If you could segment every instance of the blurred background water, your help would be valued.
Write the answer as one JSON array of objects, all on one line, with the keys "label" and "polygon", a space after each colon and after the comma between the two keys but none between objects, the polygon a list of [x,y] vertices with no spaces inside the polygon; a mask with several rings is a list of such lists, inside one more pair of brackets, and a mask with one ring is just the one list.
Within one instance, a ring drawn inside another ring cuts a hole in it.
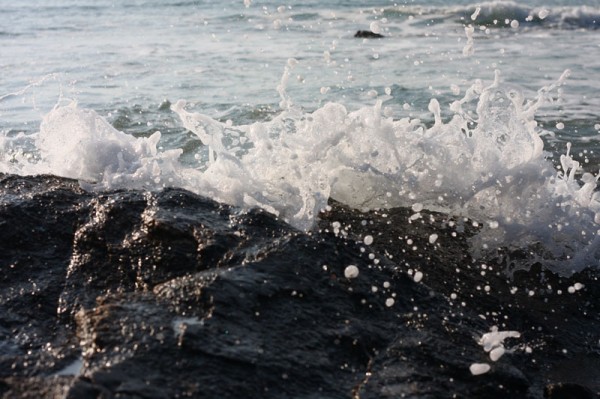
[{"label": "blurred background water", "polygon": [[[587,158],[586,167],[594,171],[599,165],[600,111],[600,8],[598,0],[584,0],[574,6],[570,1],[476,2],[463,0],[429,1],[377,1],[367,5],[359,1],[213,1],[157,0],[116,2],[111,0],[23,0],[0,4],[0,131],[7,135],[37,132],[41,118],[57,103],[72,99],[82,107],[96,110],[118,129],[134,135],[148,135],[159,129],[163,134],[161,144],[167,148],[197,148],[197,138],[186,134],[168,104],[184,98],[197,110],[219,119],[242,123],[271,118],[278,111],[279,95],[276,89],[288,57],[299,60],[287,89],[293,102],[310,112],[333,100],[353,109],[374,103],[377,98],[382,99],[390,116],[432,119],[426,107],[432,97],[438,99],[446,116],[448,103],[461,97],[475,79],[492,82],[495,70],[500,70],[504,81],[516,86],[531,98],[542,87],[554,81],[568,68],[572,72],[556,103],[536,115],[545,128],[556,133],[546,147],[562,154],[567,140],[574,143],[575,150]],[[380,32],[386,38],[373,40],[353,38],[355,31],[368,29]],[[465,27],[473,27],[471,52],[466,49],[468,39]]]}]

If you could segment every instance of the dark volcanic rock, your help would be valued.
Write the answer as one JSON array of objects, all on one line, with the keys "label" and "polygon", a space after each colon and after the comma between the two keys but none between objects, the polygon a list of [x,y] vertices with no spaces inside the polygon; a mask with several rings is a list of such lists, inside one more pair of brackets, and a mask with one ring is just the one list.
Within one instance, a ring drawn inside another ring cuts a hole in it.
[{"label": "dark volcanic rock", "polygon": [[[316,398],[449,397],[563,397],[565,393],[582,392],[594,396],[599,390],[597,273],[589,271],[566,280],[535,268],[507,278],[498,266],[483,268],[468,255],[467,240],[473,228],[435,213],[408,224],[410,210],[362,213],[332,203],[332,211],[323,215],[319,231],[300,233],[259,210],[247,213],[180,190],[170,189],[157,193],[135,191],[94,194],[81,191],[75,182],[46,176],[25,178],[5,175],[0,181],[1,266],[0,287],[0,395],[6,398],[34,398],[312,397]],[[504,341],[509,352],[493,364],[476,340],[493,326],[522,332],[522,337]],[[474,362],[486,362],[492,365],[489,373],[473,377],[468,368]],[[355,264],[360,274],[355,278],[344,277],[346,266]],[[586,286],[572,295],[565,293],[577,280]],[[408,273],[424,272],[424,281],[416,284]],[[367,233],[375,237],[372,246],[361,243]],[[562,297],[551,293],[548,286],[565,291]],[[434,232],[439,238],[432,244],[429,238]]]},{"label": "dark volcanic rock", "polygon": [[384,38],[385,36],[378,33],[375,33],[371,31],[367,30],[359,30],[355,33],[354,37],[357,38]]}]

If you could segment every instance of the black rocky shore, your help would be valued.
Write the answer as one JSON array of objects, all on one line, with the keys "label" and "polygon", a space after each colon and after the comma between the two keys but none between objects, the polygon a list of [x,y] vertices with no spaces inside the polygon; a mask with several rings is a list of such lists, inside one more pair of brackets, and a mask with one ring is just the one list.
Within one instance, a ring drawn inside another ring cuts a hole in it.
[{"label": "black rocky shore", "polygon": [[[410,208],[362,213],[333,202],[313,232],[300,232],[262,211],[245,212],[175,188],[159,192],[127,191],[92,193],[83,191],[75,181],[49,176],[23,177],[0,174],[0,398],[530,398],[595,398],[600,392],[600,288],[597,269],[589,269],[569,277],[560,277],[535,265],[529,270],[508,274],[492,260],[485,267],[469,255],[467,240],[477,227],[441,214],[422,212],[423,218],[410,222]],[[477,340],[492,328],[520,331],[520,337],[504,340],[507,353],[494,363]],[[474,363],[488,363],[492,368],[485,374],[473,375],[468,368]],[[356,278],[345,278],[346,266],[355,265],[360,272]],[[416,283],[408,270],[419,270],[425,277]],[[373,235],[372,245],[362,243],[364,235]]]}]

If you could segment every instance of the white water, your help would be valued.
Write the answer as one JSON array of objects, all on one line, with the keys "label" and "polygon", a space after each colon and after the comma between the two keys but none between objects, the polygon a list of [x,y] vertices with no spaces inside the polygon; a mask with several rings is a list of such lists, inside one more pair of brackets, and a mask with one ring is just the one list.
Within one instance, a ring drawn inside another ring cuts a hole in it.
[{"label": "white water", "polygon": [[[473,253],[480,255],[499,247],[517,248],[540,243],[546,248],[539,260],[556,270],[567,273],[597,263],[600,196],[594,192],[597,179],[588,173],[578,179],[579,164],[567,153],[561,157],[562,171],[557,171],[545,157],[541,133],[533,116],[540,106],[552,101],[552,92],[565,82],[567,72],[557,82],[541,89],[535,99],[526,102],[519,90],[502,83],[499,76],[489,85],[478,82],[468,89],[464,98],[452,104],[453,117],[447,123],[441,120],[439,104],[434,98],[429,105],[436,122],[428,128],[418,120],[407,118],[396,120],[385,116],[380,103],[351,112],[340,104],[330,103],[310,114],[303,113],[291,106],[283,88],[293,62],[286,69],[280,87],[282,105],[287,107],[274,121],[243,126],[229,126],[202,115],[185,112],[183,101],[172,107],[181,117],[185,126],[196,134],[210,149],[211,156],[205,174],[209,175],[214,192],[228,192],[228,200],[239,206],[261,206],[299,228],[309,229],[329,197],[359,209],[415,206],[466,217],[485,223],[482,232],[473,239]],[[231,187],[236,187],[237,200],[233,201]]]},{"label": "white water", "polygon": [[160,131],[148,137],[137,138],[118,131],[94,111],[79,108],[74,104],[59,106],[44,117],[38,135],[4,138],[0,172],[30,174],[49,173],[80,180],[83,187],[92,190],[127,188],[159,189],[168,186],[178,186],[242,208],[261,207],[300,229],[311,229],[330,197],[360,210],[402,206],[439,211],[472,219],[484,226],[472,242],[474,254],[478,256],[500,247],[519,248],[542,244],[544,249],[539,260],[556,271],[567,273],[598,263],[600,195],[595,192],[597,178],[589,174],[578,176],[579,166],[568,151],[561,158],[562,170],[556,170],[545,157],[540,129],[534,118],[539,107],[552,102],[554,93],[567,80],[568,72],[538,92],[537,98],[526,100],[518,89],[502,82],[498,72],[491,84],[477,81],[465,91],[465,97],[450,106],[453,116],[446,121],[442,120],[439,102],[432,98],[429,107],[435,122],[429,127],[417,119],[387,117],[381,102],[350,112],[340,103],[329,103],[309,114],[294,105],[286,92],[286,84],[297,62],[290,59],[278,87],[283,111],[270,121],[237,126],[229,122],[219,122],[208,116],[186,111],[184,100],[171,106],[186,128],[195,133],[206,147],[197,167],[184,166],[178,159],[183,150],[159,150]]},{"label": "white water", "polygon": [[[300,229],[311,229],[330,197],[358,209],[412,207],[415,221],[423,208],[470,218],[483,227],[471,241],[474,256],[482,256],[500,247],[530,249],[546,267],[566,273],[597,265],[599,208],[595,175],[581,173],[583,167],[595,174],[598,163],[598,56],[598,8],[593,0],[574,6],[561,0],[470,3],[466,0],[414,1],[366,8],[362,2],[308,1],[298,6],[240,1],[217,3],[154,1],[119,4],[105,0],[72,0],[65,6],[44,0],[18,2],[6,7],[6,18],[0,21],[0,172],[26,175],[48,173],[75,178],[88,190],[181,187],[245,209],[259,206]],[[373,41],[352,38],[357,29],[379,30],[387,38]],[[189,100],[174,103],[169,111],[164,96]],[[572,69],[572,79],[560,75],[564,69]],[[81,107],[62,98],[75,98]],[[500,68],[503,77],[493,75]]]}]

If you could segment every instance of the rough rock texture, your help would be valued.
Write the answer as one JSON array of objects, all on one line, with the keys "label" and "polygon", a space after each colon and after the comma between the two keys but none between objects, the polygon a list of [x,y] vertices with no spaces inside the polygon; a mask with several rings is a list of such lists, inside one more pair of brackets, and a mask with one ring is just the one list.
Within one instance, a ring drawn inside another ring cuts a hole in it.
[{"label": "rough rock texture", "polygon": [[[537,268],[508,276],[498,264],[472,261],[466,243],[474,228],[440,214],[422,213],[426,217],[409,223],[410,209],[361,213],[334,203],[313,233],[298,232],[261,211],[245,213],[181,190],[169,189],[159,193],[132,191],[95,194],[83,192],[75,182],[48,176],[24,178],[4,175],[0,182],[0,396],[7,398],[172,398],[176,397],[357,398],[529,397],[533,398],[596,397],[600,391],[599,304],[598,272],[588,271],[564,279]],[[494,363],[476,340],[494,326],[501,330],[517,330],[522,336],[503,341],[507,353]],[[475,376],[468,370],[471,363],[490,363],[490,372]],[[343,274],[348,264],[358,266],[359,276],[349,279]],[[567,292],[577,281],[585,286],[571,294]],[[419,283],[412,280],[417,270],[425,276]],[[365,235],[373,235],[373,244],[363,244]]]}]

